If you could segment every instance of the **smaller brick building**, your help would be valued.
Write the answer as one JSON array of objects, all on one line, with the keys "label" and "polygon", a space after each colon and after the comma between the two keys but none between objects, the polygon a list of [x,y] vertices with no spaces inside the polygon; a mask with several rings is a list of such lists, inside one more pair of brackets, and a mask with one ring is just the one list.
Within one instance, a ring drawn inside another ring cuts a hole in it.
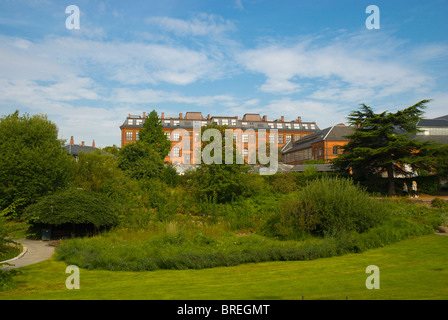
[{"label": "smaller brick building", "polygon": [[336,158],[342,151],[339,147],[346,145],[349,140],[346,136],[354,132],[354,127],[346,126],[343,124],[339,124],[308,135],[296,141],[291,141],[283,147],[281,151],[283,158],[283,163],[294,165],[302,164],[307,160],[323,160],[326,162],[331,159]]}]

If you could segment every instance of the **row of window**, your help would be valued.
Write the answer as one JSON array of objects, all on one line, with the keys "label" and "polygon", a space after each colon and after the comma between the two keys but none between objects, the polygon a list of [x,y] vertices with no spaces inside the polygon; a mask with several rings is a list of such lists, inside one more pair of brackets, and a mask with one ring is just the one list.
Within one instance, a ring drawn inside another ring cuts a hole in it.
[{"label": "row of window", "polygon": [[[285,155],[285,160],[287,163],[295,161],[307,160],[314,159],[318,159],[318,157],[323,156],[323,148],[321,147],[315,147],[314,150],[314,155],[312,148],[309,148],[289,153]],[[335,145],[332,149],[332,155],[336,155],[340,154],[340,147]]]},{"label": "row of window", "polygon": [[[312,129],[312,130],[316,129],[315,124],[301,123],[280,123],[270,122],[268,124],[269,128],[274,129],[274,128],[281,129],[285,128],[286,129]],[[214,122],[219,125],[226,126],[230,125],[233,126],[237,126],[237,119],[213,119],[213,123]],[[162,124],[169,126],[180,126],[180,120],[164,120]],[[143,119],[128,119],[127,122],[128,125],[135,125],[139,126],[143,124]],[[249,122],[240,122],[243,127],[251,126],[249,127],[255,127],[253,122],[247,123]],[[209,123],[206,121],[201,121],[201,126],[205,126]],[[260,124],[257,125],[260,127]]]},{"label": "row of window", "polygon": [[[278,143],[282,144],[283,143],[287,143],[291,141],[294,136],[294,141],[300,140],[301,136],[300,134],[292,135],[286,135],[278,134]],[[181,134],[178,132],[173,132],[173,135],[169,132],[164,132],[168,140],[175,141],[180,141]],[[242,134],[242,142],[251,143],[255,143],[255,134]],[[126,141],[133,141],[133,131],[126,131]],[[269,142],[274,144],[275,140],[275,135],[270,133],[269,138]],[[235,133],[233,137],[235,142],[239,142],[238,139],[239,135]],[[195,133],[195,142],[199,141],[199,135]],[[184,132],[184,136],[190,136],[190,132]],[[136,139],[138,140],[139,135],[136,132]]]}]

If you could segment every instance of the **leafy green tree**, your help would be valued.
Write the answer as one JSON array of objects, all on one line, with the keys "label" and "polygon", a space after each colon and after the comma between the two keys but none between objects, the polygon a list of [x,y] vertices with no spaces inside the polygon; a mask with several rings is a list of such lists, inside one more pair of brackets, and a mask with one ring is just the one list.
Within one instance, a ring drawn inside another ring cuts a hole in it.
[{"label": "leafy green tree", "polygon": [[100,150],[96,150],[88,153],[80,152],[78,156],[78,160],[74,167],[74,181],[75,185],[89,191],[98,192],[102,192],[105,184],[109,181],[117,178],[124,174],[118,167],[118,159],[115,157]]},{"label": "leafy green tree", "polygon": [[128,144],[121,148],[118,158],[118,167],[126,172],[130,177],[138,179],[149,178],[160,178],[161,174],[164,169],[164,158],[169,154],[171,143],[167,138],[162,129],[163,129],[161,122],[155,110],[153,110],[145,120],[143,129],[139,133],[139,140],[134,143]]},{"label": "leafy green tree", "polygon": [[120,150],[118,167],[123,170],[126,174],[135,179],[152,178],[158,178],[163,170],[163,160],[156,150],[150,145],[138,141],[135,143],[126,145]]},{"label": "leafy green tree", "polygon": [[[192,180],[192,186],[197,194],[201,199],[221,203],[232,201],[241,195],[245,187],[242,177],[243,173],[247,172],[248,168],[246,164],[238,164],[237,158],[236,147],[232,139],[233,149],[232,154],[233,164],[225,164],[226,141],[225,140],[225,127],[213,124],[211,125],[202,127],[202,136],[205,131],[211,129],[217,129],[222,138],[221,143],[217,149],[221,154],[222,164],[214,162],[209,164],[205,163],[201,163],[198,169],[191,174]],[[202,152],[213,143],[214,139],[212,135],[210,141],[202,141]],[[217,158],[218,155],[212,149],[210,157]]]},{"label": "leafy green tree", "polygon": [[104,151],[110,154],[117,156],[119,155],[120,148],[114,144],[113,146],[107,146],[101,149]]},{"label": "leafy green tree", "polygon": [[415,170],[419,169],[430,170],[436,163],[438,144],[430,142],[423,142],[409,137],[418,132],[417,122],[422,118],[424,108],[430,100],[423,100],[414,105],[394,113],[385,111],[378,114],[373,112],[372,108],[362,104],[360,110],[350,113],[348,119],[350,124],[356,127],[354,133],[348,136],[350,140],[348,144],[343,147],[344,153],[332,161],[334,166],[341,171],[346,172],[351,171],[355,179],[359,181],[366,180],[373,176],[377,176],[386,173],[388,181],[388,195],[395,194],[394,174],[406,174],[406,165]]},{"label": "leafy green tree", "polygon": [[47,195],[61,188],[66,187],[72,175],[73,165],[71,158],[62,147],[63,143],[58,138],[58,130],[55,124],[48,120],[46,115],[35,115],[31,116],[27,114],[20,116],[18,110],[14,113],[0,118],[0,210],[6,210],[11,213],[20,213],[24,207],[34,202],[42,196]]},{"label": "leafy green tree", "polygon": [[162,123],[155,110],[152,110],[148,115],[143,124],[143,129],[139,131],[139,138],[138,143],[143,143],[151,146],[162,158],[162,160],[167,156],[170,151],[171,147],[171,142],[167,138],[163,130]]}]

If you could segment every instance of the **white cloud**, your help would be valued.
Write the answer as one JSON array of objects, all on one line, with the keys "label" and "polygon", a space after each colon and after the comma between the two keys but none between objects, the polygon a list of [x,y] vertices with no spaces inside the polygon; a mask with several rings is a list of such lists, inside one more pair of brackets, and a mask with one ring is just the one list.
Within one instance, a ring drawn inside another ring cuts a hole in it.
[{"label": "white cloud", "polygon": [[227,95],[218,95],[210,96],[206,95],[202,96],[189,96],[176,92],[171,92],[159,90],[147,89],[141,89],[119,88],[114,90],[110,100],[117,103],[126,104],[147,104],[170,103],[181,103],[189,105],[195,105],[203,107],[214,107],[218,105],[227,107],[236,105],[237,101],[234,97]]},{"label": "white cloud", "polygon": [[219,16],[205,13],[200,13],[187,20],[165,17],[150,17],[146,19],[146,22],[158,26],[161,30],[174,33],[174,34],[182,36],[215,36],[230,31],[234,31],[236,28],[233,22],[226,20]]},{"label": "white cloud", "polygon": [[[269,43],[256,49],[247,50],[240,55],[240,61],[246,69],[252,72],[264,75],[266,80],[260,87],[261,91],[273,93],[286,94],[296,93],[313,84],[315,90],[310,97],[330,99],[339,98],[348,99],[360,97],[364,94],[384,96],[403,93],[426,86],[431,82],[431,77],[420,70],[418,65],[410,64],[403,55],[403,52],[396,47],[391,48],[383,47],[383,52],[378,53],[376,48],[380,45],[380,39],[369,43],[361,36],[344,36],[325,42],[321,39],[316,39],[312,42],[308,39],[280,44]],[[320,87],[316,81],[337,83],[338,88]],[[441,52],[436,48],[430,51],[435,55]],[[349,93],[344,93],[345,89]]]}]

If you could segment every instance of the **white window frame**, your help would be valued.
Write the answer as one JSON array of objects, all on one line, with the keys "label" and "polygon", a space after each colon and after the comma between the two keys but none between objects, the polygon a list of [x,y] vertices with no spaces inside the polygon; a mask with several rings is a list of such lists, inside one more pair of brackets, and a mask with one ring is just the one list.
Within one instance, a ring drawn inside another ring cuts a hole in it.
[{"label": "white window frame", "polygon": [[174,147],[172,150],[173,154],[171,155],[174,157],[180,157],[180,148],[178,147]]}]

